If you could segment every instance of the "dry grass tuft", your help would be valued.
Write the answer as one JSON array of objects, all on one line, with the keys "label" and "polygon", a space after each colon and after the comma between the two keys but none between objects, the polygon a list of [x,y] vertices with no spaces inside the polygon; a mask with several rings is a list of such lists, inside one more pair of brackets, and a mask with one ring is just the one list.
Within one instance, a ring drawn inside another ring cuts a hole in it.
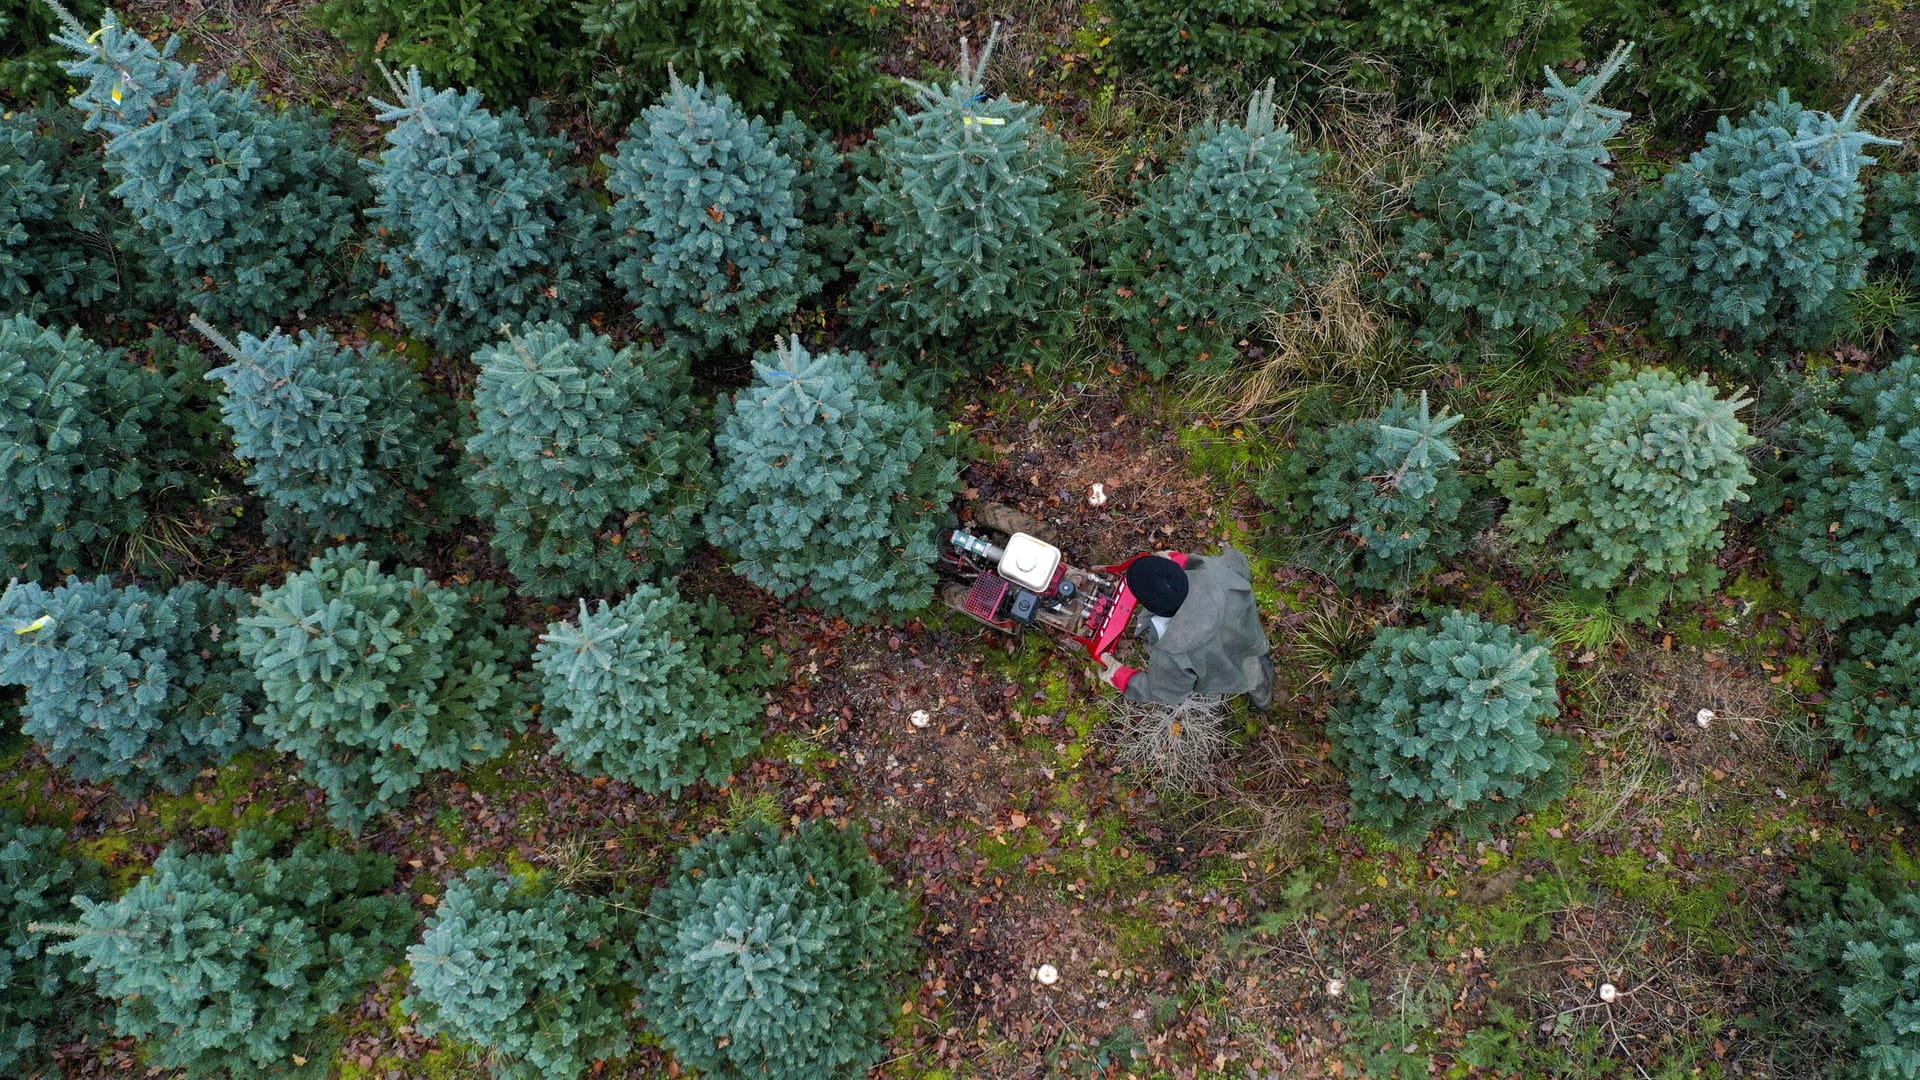
[{"label": "dry grass tuft", "polygon": [[1109,699],[1112,724],[1110,738],[1121,762],[1150,774],[1158,785],[1192,791],[1214,779],[1227,742],[1227,696],[1194,694],[1175,705],[1132,701],[1119,696]]}]

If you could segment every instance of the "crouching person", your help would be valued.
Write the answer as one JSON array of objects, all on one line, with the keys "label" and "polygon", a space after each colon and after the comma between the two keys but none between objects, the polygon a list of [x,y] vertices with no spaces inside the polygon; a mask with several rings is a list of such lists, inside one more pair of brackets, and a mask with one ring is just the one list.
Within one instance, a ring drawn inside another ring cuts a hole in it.
[{"label": "crouching person", "polygon": [[1254,709],[1263,711],[1271,705],[1274,670],[1251,581],[1251,569],[1246,555],[1230,546],[1212,556],[1200,556],[1171,552],[1137,558],[1126,571],[1127,585],[1147,614],[1148,660],[1144,670],[1123,666],[1110,654],[1101,657],[1101,679],[1133,701],[1177,704],[1190,694],[1247,694]]}]

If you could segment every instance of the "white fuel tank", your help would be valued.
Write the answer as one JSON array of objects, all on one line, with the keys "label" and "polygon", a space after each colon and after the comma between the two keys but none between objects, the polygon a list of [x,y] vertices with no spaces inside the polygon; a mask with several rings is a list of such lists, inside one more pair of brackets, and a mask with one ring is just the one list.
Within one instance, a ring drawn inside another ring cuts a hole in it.
[{"label": "white fuel tank", "polygon": [[1005,545],[1004,553],[998,564],[998,574],[1022,587],[1037,593],[1046,593],[1063,558],[1060,550],[1051,544],[1025,533],[1014,533]]}]

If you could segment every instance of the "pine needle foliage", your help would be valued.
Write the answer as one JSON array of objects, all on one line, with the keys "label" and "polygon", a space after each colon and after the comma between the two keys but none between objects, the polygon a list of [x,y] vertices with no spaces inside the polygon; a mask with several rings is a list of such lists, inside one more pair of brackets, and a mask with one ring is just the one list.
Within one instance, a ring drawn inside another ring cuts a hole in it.
[{"label": "pine needle foliage", "polygon": [[1625,617],[1646,622],[1669,597],[1697,595],[1719,580],[1713,559],[1723,542],[1721,527],[1730,501],[1745,501],[1753,479],[1744,451],[1754,440],[1736,414],[1749,400],[1721,398],[1703,375],[1685,381],[1660,368],[1632,372],[1618,365],[1602,388],[1557,404],[1542,396],[1524,421],[1518,457],[1497,463],[1492,477],[1510,503],[1502,523],[1524,542],[1553,548],[1559,567],[1581,589],[1615,592],[1616,609]]},{"label": "pine needle foliage", "polygon": [[1080,263],[1073,251],[1084,210],[1071,188],[1061,183],[1066,171],[1064,143],[1041,123],[1039,106],[986,95],[984,76],[996,41],[991,37],[976,64],[963,40],[959,74],[952,82],[935,85],[907,81],[917,97],[917,111],[895,110],[895,118],[877,130],[873,175],[861,177],[865,213],[879,226],[857,258],[858,278],[851,299],[853,317],[879,346],[906,354],[975,337],[1047,335],[1074,309]]},{"label": "pine needle foliage", "polygon": [[1211,91],[1243,91],[1258,85],[1261,77],[1277,77],[1290,87],[1299,82],[1310,88],[1319,81],[1320,65],[1341,37],[1343,23],[1336,0],[1117,0],[1112,7],[1114,56],[1119,65],[1165,93],[1205,94]]},{"label": "pine needle foliage", "polygon": [[[1341,50],[1328,60],[1348,62],[1346,80],[1352,84],[1392,90],[1401,100],[1422,101],[1458,100],[1500,95],[1514,86],[1521,74],[1557,64],[1582,53],[1580,10],[1572,4],[1543,4],[1528,0],[1350,0],[1341,7]],[[1379,58],[1385,65],[1364,62],[1363,58]]]},{"label": "pine needle foliage", "polygon": [[65,835],[57,829],[25,825],[10,814],[0,813],[0,1074],[18,1077],[49,1075],[49,1052],[54,1044],[78,1034],[79,1021],[91,1011],[83,997],[77,964],[69,957],[48,952],[51,941],[33,926],[66,917],[73,896],[102,897],[107,892],[97,863],[68,855],[64,847]]},{"label": "pine needle foliage", "polygon": [[133,266],[139,245],[131,242],[131,224],[115,211],[105,193],[110,186],[100,159],[98,141],[84,131],[78,117],[64,109],[0,114],[0,315],[23,314],[51,322],[70,323],[111,303],[126,308],[129,297],[121,279],[138,273]]},{"label": "pine needle foliage", "polygon": [[161,594],[137,586],[117,587],[104,578],[85,583],[76,578],[55,589],[15,581],[0,596],[0,681],[26,688],[22,730],[42,745],[49,759],[85,782],[113,784],[134,795],[155,784],[173,793],[183,791],[202,767],[224,763],[237,751],[260,740],[250,721],[259,704],[258,686],[233,649],[232,627],[246,600],[235,588],[187,582]]},{"label": "pine needle foliage", "polygon": [[710,487],[711,464],[705,408],[693,397],[686,359],[679,353],[637,344],[618,349],[604,336],[547,323],[527,326],[474,356],[480,372],[475,394],[477,428],[466,444],[471,466],[466,480],[482,518],[494,526],[493,547],[530,593],[546,597],[615,593],[678,568],[697,539],[697,521]]},{"label": "pine needle foliage", "polygon": [[577,772],[610,776],[649,792],[678,796],[682,788],[701,782],[720,785],[761,742],[757,721],[764,708],[760,690],[779,682],[785,665],[748,646],[741,632],[748,627],[710,596],[694,602],[681,597],[676,587],[641,585],[616,605],[601,601],[591,611],[583,599],[577,620],[550,625],[535,653],[535,668],[542,681],[542,721],[554,735],[559,752]]},{"label": "pine needle foliage", "polygon": [[244,334],[234,343],[195,316],[195,325],[225,353],[230,363],[207,372],[206,379],[222,383],[221,408],[237,457],[246,467],[246,480],[267,506],[266,530],[301,547],[324,540],[398,533],[418,539],[431,519],[426,504],[446,466],[442,447],[452,434],[445,410],[430,401],[417,373],[375,343],[351,349],[312,331],[290,337],[278,331],[263,339]]},{"label": "pine needle foliage", "polygon": [[1307,425],[1298,432],[1296,444],[1261,485],[1261,497],[1274,508],[1269,527],[1296,539],[1311,564],[1329,572],[1343,584],[1390,592],[1404,590],[1414,580],[1465,548],[1468,539],[1464,515],[1472,484],[1458,469],[1459,455],[1450,433],[1463,419],[1458,415],[1433,416],[1423,393],[1417,405],[1400,395],[1377,416],[1328,428]]},{"label": "pine needle foliage", "polygon": [[417,920],[404,897],[380,895],[394,880],[394,860],[372,852],[350,853],[313,838],[277,858],[265,837],[243,829],[225,856],[189,855],[169,846],[154,863],[153,872],[112,903],[75,899],[82,912],[75,924],[54,928],[72,938],[52,950],[78,957],[100,996],[115,1004],[112,1023],[119,1035],[143,1039],[151,1065],[184,1071],[193,1080],[246,1076],[317,1080],[328,1075],[339,1036],[330,1020],[362,995],[374,978],[396,961]]},{"label": "pine needle foliage", "polygon": [[327,792],[329,817],[355,834],[373,816],[399,805],[434,770],[457,769],[486,760],[506,747],[505,733],[522,727],[521,692],[511,666],[525,653],[523,636],[505,623],[500,589],[484,586],[448,587],[431,582],[420,568],[388,575],[357,546],[328,549],[279,586],[264,589],[254,601],[256,613],[240,621],[238,649],[259,679],[268,703],[258,722],[277,748],[298,757],[304,777]]},{"label": "pine needle foliage", "polygon": [[1865,149],[1895,143],[1858,129],[1859,97],[1839,117],[1801,107],[1783,91],[1733,124],[1723,117],[1702,148],[1673,170],[1637,214],[1657,223],[1641,255],[1629,266],[1626,284],[1653,308],[1656,324],[1670,335],[1723,332],[1738,344],[1753,345],[1777,333],[1810,344],[1832,328],[1846,291],[1861,282],[1867,253],[1859,237],[1865,205],[1859,170],[1876,162]]},{"label": "pine needle foliage", "polygon": [[1642,45],[1642,61],[1623,83],[1621,93],[1652,122],[1667,131],[1695,130],[1717,113],[1748,108],[1782,88],[1809,89],[1826,86],[1836,49],[1850,34],[1846,16],[1854,0],[1680,0],[1667,4],[1651,4],[1638,0],[1582,0],[1587,25]]},{"label": "pine needle foliage", "polygon": [[[703,78],[690,88],[671,73],[668,91],[635,122],[612,156],[606,157],[615,244],[621,255],[613,273],[644,325],[660,328],[702,350],[744,347],[761,332],[778,324],[820,288],[819,260],[806,235],[801,171],[767,123],[742,111],[725,92],[708,89]],[[837,155],[813,164],[813,168],[837,170]]]},{"label": "pine needle foliage", "polygon": [[906,903],[892,893],[857,832],[810,821],[789,839],[758,822],[709,838],[683,852],[673,874],[653,895],[638,940],[642,961],[636,973],[645,1017],[681,1064],[724,1080],[807,1080],[864,1075],[883,1053],[882,1040],[896,1008],[895,983],[909,956],[910,927]]},{"label": "pine needle foliage", "polygon": [[735,555],[735,571],[784,599],[802,595],[805,603],[857,620],[877,615],[898,617],[923,607],[932,596],[935,533],[956,488],[958,468],[950,443],[939,435],[932,410],[909,395],[895,367],[874,368],[860,352],[809,353],[795,338],[776,351],[755,357],[756,382],[723,405],[716,439],[718,487],[705,521],[710,540]]},{"label": "pine needle foliage", "polygon": [[1880,372],[1863,372],[1850,376],[1838,401],[1789,427],[1783,440],[1784,482],[1794,504],[1772,519],[1772,553],[1784,585],[1808,613],[1834,622],[1877,615],[1903,615],[1920,601],[1920,354],[1908,354]]},{"label": "pine needle foliage", "polygon": [[1541,725],[1557,716],[1556,674],[1547,642],[1464,612],[1445,614],[1437,627],[1379,628],[1368,651],[1340,677],[1352,699],[1328,725],[1336,761],[1348,775],[1356,817],[1403,842],[1417,842],[1442,825],[1472,836],[1560,796],[1567,782],[1565,740],[1543,733]]},{"label": "pine needle foliage", "polygon": [[1824,724],[1841,751],[1832,768],[1835,787],[1850,798],[1863,802],[1887,802],[1911,810],[1920,809],[1920,621],[1911,621],[1888,634],[1872,628],[1856,631],[1848,640],[1849,659],[1835,666],[1833,691],[1824,710]]},{"label": "pine needle foliage", "polygon": [[431,339],[440,350],[463,355],[495,337],[502,326],[541,320],[570,321],[589,307],[601,285],[592,267],[604,254],[604,225],[584,188],[580,170],[565,164],[570,150],[566,140],[540,133],[540,117],[487,110],[478,91],[435,90],[425,85],[417,68],[392,84],[393,103],[373,99],[379,121],[391,125],[379,161],[368,163],[376,199],[367,216],[377,224],[383,275],[373,290],[376,298],[391,301],[408,331]]},{"label": "pine needle foliage", "polygon": [[1856,1057],[1849,1075],[1864,1080],[1905,1080],[1920,1073],[1920,945],[1920,893],[1902,892],[1885,902],[1863,885],[1848,884],[1837,913],[1824,914],[1818,923],[1796,930],[1792,965],[1810,976],[1819,1002],[1844,1019],[1844,1040]]},{"label": "pine needle foliage", "polygon": [[1419,314],[1418,344],[1430,353],[1453,358],[1473,349],[1498,355],[1511,353],[1527,338],[1555,334],[1608,281],[1597,251],[1600,221],[1611,209],[1607,201],[1611,177],[1607,141],[1617,135],[1629,114],[1599,105],[1596,98],[1627,61],[1628,49],[1622,46],[1599,70],[1568,87],[1552,69],[1547,69],[1546,109],[1494,115],[1476,126],[1466,140],[1449,153],[1440,169],[1417,183],[1385,287],[1386,296]]},{"label": "pine needle foliage", "polygon": [[1324,164],[1321,156],[1299,149],[1293,134],[1277,122],[1272,80],[1250,99],[1243,124],[1209,122],[1192,133],[1185,152],[1166,173],[1146,186],[1139,209],[1121,225],[1123,240],[1109,270],[1108,298],[1137,357],[1158,379],[1176,366],[1202,371],[1222,372],[1239,356],[1239,341],[1272,311],[1286,311],[1302,277],[1301,263],[1321,204],[1315,182]]},{"label": "pine needle foliage", "polygon": [[470,88],[495,101],[520,102],[547,91],[565,88],[579,72],[584,43],[569,0],[488,0],[484,3],[468,3],[463,0],[326,0],[313,8],[319,22],[337,33],[370,71],[377,62],[397,69],[416,68],[435,85]]},{"label": "pine needle foliage", "polygon": [[[59,27],[60,19],[54,8],[43,0],[0,0],[0,78],[0,103],[23,109],[37,105],[59,93],[70,89],[61,63],[69,57],[66,50],[50,42]],[[91,21],[99,18],[105,6],[103,0],[67,0],[64,6],[77,21]]]},{"label": "pine needle foliage", "polygon": [[579,0],[576,7],[598,63],[592,74],[593,98],[603,113],[624,121],[634,116],[670,83],[670,71],[703,72],[745,109],[767,117],[790,111],[841,131],[864,130],[886,94],[875,63],[876,33],[889,22],[890,7],[849,0],[791,3],[786,0]]},{"label": "pine needle foliage", "polygon": [[596,1062],[630,1051],[624,971],[631,963],[632,941],[611,906],[544,885],[530,875],[506,875],[489,868],[476,868],[447,883],[439,903],[427,921],[423,939],[406,952],[411,971],[410,993],[401,1005],[414,1015],[421,1034],[447,1037],[480,1047],[492,1075],[503,1080],[561,1080],[581,1076]]},{"label": "pine needle foliage", "polygon": [[55,37],[78,57],[66,69],[86,85],[71,103],[87,116],[86,126],[107,136],[105,165],[118,183],[112,191],[152,240],[156,269],[170,278],[187,304],[204,317],[261,331],[296,312],[323,309],[341,290],[345,246],[357,235],[355,213],[365,200],[366,187],[349,152],[333,142],[325,123],[300,108],[276,109],[259,100],[252,88],[229,86],[222,77],[201,83],[194,67],[177,62],[178,38],[161,47],[123,28],[110,11],[95,34],[86,34],[76,22]]},{"label": "pine needle foliage", "polygon": [[0,319],[0,561],[0,574],[30,580],[55,580],[65,573],[99,567],[104,546],[145,526],[154,513],[176,499],[205,490],[206,483],[192,476],[181,425],[188,419],[186,380],[178,374],[163,375],[128,361],[118,350],[103,350],[74,330],[61,335],[24,316]]}]

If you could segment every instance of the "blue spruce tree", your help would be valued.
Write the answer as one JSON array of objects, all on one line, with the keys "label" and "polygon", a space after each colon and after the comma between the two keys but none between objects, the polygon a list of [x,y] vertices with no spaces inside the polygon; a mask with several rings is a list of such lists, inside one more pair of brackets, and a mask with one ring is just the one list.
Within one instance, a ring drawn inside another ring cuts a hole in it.
[{"label": "blue spruce tree", "polygon": [[71,103],[87,114],[87,127],[106,134],[106,168],[119,182],[113,191],[152,240],[157,269],[170,276],[185,302],[204,317],[263,330],[279,319],[329,303],[340,291],[342,249],[357,233],[355,214],[367,191],[349,152],[334,143],[324,123],[300,109],[273,109],[249,89],[230,86],[221,77],[202,83],[194,67],[177,62],[178,38],[161,48],[122,27],[110,11],[95,34],[68,20],[57,40],[78,55],[67,70],[86,85]]},{"label": "blue spruce tree", "polygon": [[1895,142],[1858,130],[1859,98],[1838,117],[1800,107],[1783,89],[1777,98],[1758,107],[1735,125],[1723,117],[1702,148],[1669,174],[1638,215],[1656,224],[1645,251],[1628,269],[1627,285],[1653,307],[1656,325],[1670,335],[1723,331],[1739,344],[1753,345],[1780,331],[1797,342],[1814,342],[1831,329],[1845,292],[1860,282],[1867,254],[1859,236],[1865,204],[1858,170],[1875,162],[1865,148]]},{"label": "blue spruce tree", "polygon": [[1419,181],[1386,284],[1387,295],[1420,315],[1419,345],[1431,353],[1449,357],[1469,351],[1506,355],[1527,338],[1555,334],[1606,282],[1606,270],[1595,250],[1611,177],[1606,142],[1617,134],[1629,114],[1597,104],[1597,97],[1627,61],[1628,49],[1622,46],[1599,70],[1569,87],[1548,68],[1547,109],[1497,115],[1479,124],[1436,173]]},{"label": "blue spruce tree", "polygon": [[613,593],[678,569],[697,537],[697,521],[710,489],[710,455],[706,412],[694,398],[684,356],[636,344],[619,349],[603,335],[547,323],[532,325],[475,355],[480,373],[474,401],[478,424],[467,445],[471,469],[466,479],[482,517],[494,525],[493,546],[530,593],[550,597]]},{"label": "blue spruce tree", "polygon": [[601,284],[593,269],[605,256],[604,225],[581,182],[580,170],[564,164],[570,151],[567,141],[540,133],[538,119],[510,110],[496,114],[483,107],[480,93],[426,88],[416,69],[403,82],[390,78],[394,102],[373,101],[380,121],[393,125],[385,137],[389,147],[370,167],[377,202],[367,215],[376,222],[384,274],[373,290],[377,298],[391,301],[409,332],[427,337],[443,351],[463,354],[494,338],[502,326],[543,319],[570,321],[589,306]]},{"label": "blue spruce tree", "polygon": [[0,596],[0,680],[27,689],[22,730],[41,744],[50,759],[86,782],[112,783],[136,795],[152,783],[174,792],[183,791],[203,765],[218,765],[259,738],[250,721],[259,704],[257,685],[234,651],[232,630],[245,596],[233,587],[186,583],[160,595],[138,587],[116,587],[107,580],[73,581],[50,590],[33,583],[12,583]]},{"label": "blue spruce tree", "polygon": [[932,411],[908,395],[895,368],[874,369],[863,354],[850,352],[808,353],[795,338],[785,347],[755,358],[756,382],[724,406],[716,442],[719,484],[705,522],[710,540],[734,554],[738,573],[783,598],[804,594],[807,603],[857,619],[878,614],[903,615],[923,607],[932,593],[937,528],[955,489],[958,465],[936,429]]},{"label": "blue spruce tree", "polygon": [[[615,242],[622,254],[614,273],[644,325],[684,338],[703,351],[720,346],[742,347],[762,331],[778,324],[820,287],[821,258],[808,241],[803,166],[789,157],[779,133],[757,117],[749,118],[724,92],[708,89],[703,81],[690,88],[673,76],[666,94],[635,121],[614,155],[606,158]],[[829,176],[839,165],[829,146],[824,157],[806,164]]]},{"label": "blue spruce tree", "polygon": [[1292,133],[1276,123],[1272,81],[1250,101],[1244,124],[1209,123],[1197,131],[1179,162],[1146,188],[1140,208],[1122,227],[1124,237],[1110,269],[1109,298],[1139,359],[1159,378],[1177,363],[1201,369],[1221,370],[1238,357],[1238,342],[1268,311],[1286,309],[1300,281],[1299,263],[1320,205],[1315,182],[1323,163],[1318,156],[1299,149]]},{"label": "blue spruce tree", "polygon": [[427,505],[445,464],[441,447],[452,434],[442,409],[432,404],[415,372],[375,344],[352,349],[307,331],[293,339],[277,331],[265,339],[243,334],[236,345],[195,316],[194,324],[228,356],[229,364],[208,372],[206,378],[223,383],[222,412],[234,439],[234,454],[247,466],[247,481],[267,505],[267,532],[300,545],[378,534],[420,535],[432,518]]},{"label": "blue spruce tree", "polygon": [[861,180],[866,214],[879,226],[858,259],[858,281],[852,297],[853,317],[879,345],[908,352],[974,335],[1028,330],[1039,319],[1073,313],[1080,264],[1072,249],[1082,209],[1071,189],[1060,184],[1066,168],[1063,143],[1039,121],[1040,107],[985,94],[984,73],[995,47],[992,37],[976,64],[963,43],[959,77],[940,86],[909,82],[918,99],[918,111],[896,110],[895,118],[876,132],[875,172]]}]

